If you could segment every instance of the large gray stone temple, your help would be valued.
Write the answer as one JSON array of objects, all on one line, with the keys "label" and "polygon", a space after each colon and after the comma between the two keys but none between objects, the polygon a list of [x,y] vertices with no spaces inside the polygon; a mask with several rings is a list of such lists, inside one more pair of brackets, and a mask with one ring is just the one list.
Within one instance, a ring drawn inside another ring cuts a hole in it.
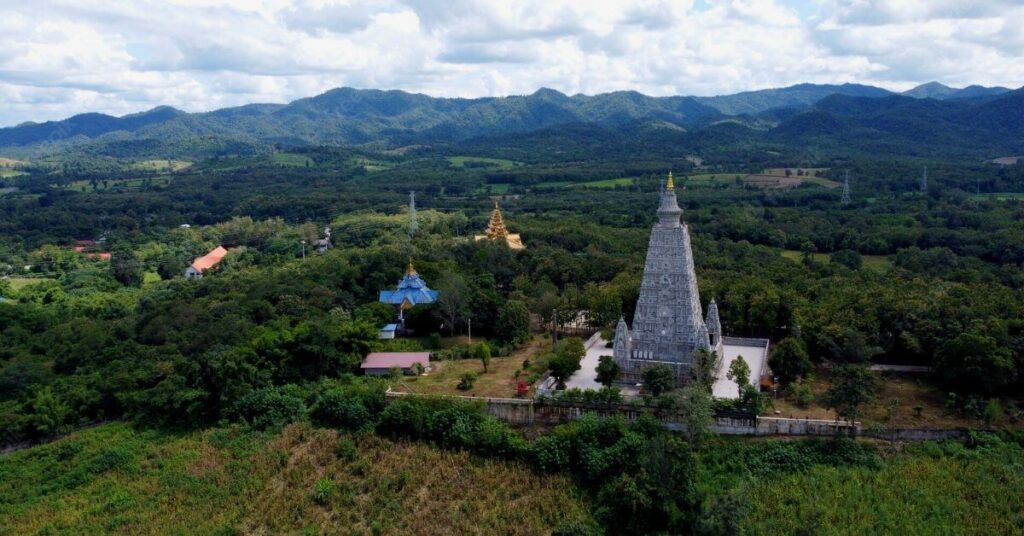
[{"label": "large gray stone temple", "polygon": [[[644,369],[655,364],[666,364],[675,372],[677,384],[689,383],[695,354],[703,348],[714,355],[715,376],[719,375],[723,358],[726,354],[717,306],[714,300],[710,301],[706,318],[702,313],[688,228],[681,218],[683,212],[678,204],[672,176],[670,172],[657,211],[658,219],[651,232],[640,292],[631,330],[621,318],[616,330],[613,346],[613,359],[621,368],[620,382],[639,383]],[[743,358],[752,362],[753,381],[759,381],[765,367],[763,362],[767,349],[767,340],[757,340],[758,349],[749,348]]]}]

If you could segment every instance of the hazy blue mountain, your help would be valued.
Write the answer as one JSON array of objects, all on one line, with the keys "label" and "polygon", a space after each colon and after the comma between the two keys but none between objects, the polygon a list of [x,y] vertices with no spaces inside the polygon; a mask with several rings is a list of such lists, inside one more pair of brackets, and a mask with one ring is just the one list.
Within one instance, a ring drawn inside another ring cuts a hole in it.
[{"label": "hazy blue mountain", "polygon": [[903,95],[918,98],[927,98],[943,100],[948,99],[974,98],[981,97],[989,97],[1005,93],[1011,90],[1007,88],[1001,87],[987,87],[979,85],[971,85],[964,88],[953,88],[940,83],[933,81],[915,87],[900,94]]},{"label": "hazy blue mountain", "polygon": [[530,95],[468,99],[432,97],[408,92],[340,88],[285,104],[254,104],[202,113],[186,113],[166,106],[120,118],[96,113],[76,115],[65,120],[0,128],[0,154],[39,156],[69,151],[126,158],[149,157],[180,157],[199,158],[234,152],[263,152],[272,146],[349,145],[383,147],[418,144],[457,143],[479,139],[498,140],[536,132],[537,136],[525,140],[532,148],[559,135],[581,135],[606,145],[637,140],[647,145],[669,139],[697,150],[734,139],[744,143],[765,133],[771,139],[805,144],[825,140],[862,146],[865,136],[908,143],[1013,146],[1011,138],[1022,131],[1020,91],[998,93],[999,88],[968,87],[958,91],[931,83],[916,94],[942,96],[941,100],[900,95],[867,85],[803,85],[717,97],[651,97],[632,91],[570,96],[544,87]]},{"label": "hazy blue mountain", "polygon": [[804,107],[814,104],[826,96],[834,94],[863,97],[884,97],[893,93],[879,87],[848,83],[843,85],[800,84],[784,88],[771,89],[743,92],[730,95],[697,98],[698,102],[716,109],[726,115],[735,115],[746,114],[755,115],[775,108]]}]

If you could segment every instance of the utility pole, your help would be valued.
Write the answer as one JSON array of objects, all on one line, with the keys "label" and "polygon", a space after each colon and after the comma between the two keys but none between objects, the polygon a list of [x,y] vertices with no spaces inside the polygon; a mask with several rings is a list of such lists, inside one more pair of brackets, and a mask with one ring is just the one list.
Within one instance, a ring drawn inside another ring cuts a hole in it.
[{"label": "utility pole", "polygon": [[558,332],[557,313],[557,309],[552,308],[552,343],[554,344],[558,342]]},{"label": "utility pole", "polygon": [[301,240],[302,256],[302,260],[305,261],[306,259],[306,254],[305,250],[306,242],[308,242],[304,239]]},{"label": "utility pole", "polygon": [[472,343],[472,329],[471,318],[467,318],[468,330],[468,341],[471,346]]},{"label": "utility pole", "polygon": [[923,171],[922,180],[921,178],[920,188],[922,193],[927,193],[928,185],[928,170],[927,166],[924,166]]}]

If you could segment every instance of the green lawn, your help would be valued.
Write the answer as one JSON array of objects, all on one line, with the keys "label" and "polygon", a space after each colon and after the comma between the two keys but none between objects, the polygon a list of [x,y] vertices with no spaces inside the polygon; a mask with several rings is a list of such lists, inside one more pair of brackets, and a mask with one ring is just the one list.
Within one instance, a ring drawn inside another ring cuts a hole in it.
[{"label": "green lawn", "polygon": [[20,176],[27,175],[27,173],[18,170],[7,168],[0,168],[0,178],[12,178]]},{"label": "green lawn", "polygon": [[315,165],[315,161],[309,157],[305,155],[290,153],[274,153],[272,157],[273,162],[276,164],[295,167],[306,167]]},{"label": "green lawn", "polygon": [[579,183],[576,185],[596,188],[613,188],[621,186],[629,187],[633,185],[634,177],[623,177],[621,178],[609,179]]},{"label": "green lawn", "polygon": [[473,167],[493,168],[504,169],[509,169],[523,164],[519,162],[503,159],[466,156],[453,156],[447,158],[451,166],[460,168]]}]

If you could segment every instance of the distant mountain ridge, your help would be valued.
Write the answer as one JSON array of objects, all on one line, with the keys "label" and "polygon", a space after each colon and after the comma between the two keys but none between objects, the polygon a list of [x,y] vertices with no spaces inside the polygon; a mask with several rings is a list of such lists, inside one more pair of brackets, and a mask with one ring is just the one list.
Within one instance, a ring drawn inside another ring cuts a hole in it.
[{"label": "distant mountain ridge", "polygon": [[[943,114],[962,117],[965,108],[984,102],[994,103],[1020,91],[972,86],[960,90],[930,82],[900,95],[881,88],[857,84],[825,85],[805,84],[712,97],[650,97],[631,90],[594,95],[566,95],[546,87],[522,96],[472,98],[440,98],[397,90],[339,88],[286,104],[253,104],[201,113],[188,113],[164,106],[140,113],[117,117],[95,113],[80,114],[61,121],[26,124],[0,129],[0,154],[52,154],[70,150],[117,157],[150,156],[206,156],[231,150],[258,151],[260,147],[315,145],[361,145],[392,146],[406,144],[459,142],[472,139],[530,133],[563,125],[591,124],[604,128],[639,129],[645,132],[674,132],[703,131],[718,123],[730,122],[757,130],[775,129],[782,134],[817,115],[822,121],[815,126],[882,128],[888,123],[914,130],[921,114],[939,123],[961,124]],[[1004,136],[1018,131],[1016,114],[1012,104],[1003,116],[981,113]]]}]

